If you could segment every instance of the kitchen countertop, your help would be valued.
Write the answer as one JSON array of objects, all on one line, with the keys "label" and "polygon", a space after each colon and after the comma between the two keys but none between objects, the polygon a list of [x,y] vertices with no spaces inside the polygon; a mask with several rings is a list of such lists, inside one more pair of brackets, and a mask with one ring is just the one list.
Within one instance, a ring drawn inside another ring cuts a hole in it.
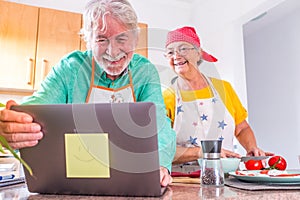
[{"label": "kitchen countertop", "polygon": [[[23,200],[27,199],[32,200],[42,200],[51,199],[56,200],[60,199],[69,200],[85,199],[96,200],[107,200],[105,199],[112,200],[116,199],[121,200],[129,199],[134,200],[139,200],[143,199],[152,200],[160,199],[165,200],[198,199],[228,199],[232,200],[237,199],[261,200],[262,199],[266,200],[270,199],[274,200],[295,199],[300,199],[300,189],[294,190],[280,190],[276,188],[275,190],[259,190],[253,191],[238,189],[231,187],[226,186],[219,188],[204,188],[200,187],[200,182],[199,178],[189,178],[175,177],[172,184],[168,186],[167,190],[163,196],[159,198],[146,198],[140,197],[136,198],[130,197],[102,196],[94,196],[72,195],[46,195],[31,193],[28,190],[26,184],[19,184],[11,186],[0,187],[0,200]],[[8,162],[10,159],[0,159],[1,163]],[[238,183],[239,188],[240,187],[241,183]],[[20,170],[16,169],[16,173]],[[229,178],[225,179],[225,183]],[[19,162],[17,167],[19,169]]]},{"label": "kitchen countertop", "polygon": [[7,200],[13,199],[16,200],[22,200],[27,199],[34,200],[57,199],[72,200],[81,199],[101,200],[106,199],[110,200],[119,199],[117,200],[134,199],[138,200],[145,199],[150,200],[159,199],[166,200],[173,199],[171,200],[190,199],[244,199],[259,200],[263,199],[265,200],[269,199],[276,200],[293,199],[298,200],[300,197],[300,190],[275,190],[253,191],[242,190],[229,187],[225,186],[220,188],[201,188],[199,184],[177,183],[172,183],[167,189],[167,190],[163,196],[159,198],[145,198],[139,197],[135,198],[131,197],[125,197],[103,196],[93,196],[71,195],[45,195],[30,193],[27,189],[26,184],[21,184],[4,188],[0,188],[0,199]]}]

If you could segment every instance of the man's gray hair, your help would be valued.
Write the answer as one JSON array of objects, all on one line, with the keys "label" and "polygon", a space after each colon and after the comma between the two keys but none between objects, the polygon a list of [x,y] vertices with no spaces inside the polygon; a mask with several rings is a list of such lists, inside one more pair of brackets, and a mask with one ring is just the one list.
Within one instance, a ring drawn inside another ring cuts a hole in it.
[{"label": "man's gray hair", "polygon": [[[127,0],[92,0],[87,3],[83,16],[83,28],[81,29],[81,33],[86,43],[87,49],[91,49],[91,43],[93,30],[97,29],[99,20],[102,18],[105,24],[105,14],[109,13],[116,18],[122,22],[129,30],[133,30],[138,35],[138,25],[137,16],[135,11],[131,5]],[[101,27],[104,28],[106,27]]]}]

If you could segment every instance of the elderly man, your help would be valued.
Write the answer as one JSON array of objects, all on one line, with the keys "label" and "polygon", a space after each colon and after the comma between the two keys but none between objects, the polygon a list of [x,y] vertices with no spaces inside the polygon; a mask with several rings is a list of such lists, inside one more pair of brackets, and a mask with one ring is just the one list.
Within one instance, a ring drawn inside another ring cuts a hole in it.
[{"label": "elderly man", "polygon": [[[154,65],[150,63],[147,59],[133,52],[137,44],[138,38],[137,16],[130,3],[126,0],[92,0],[87,5],[84,14],[84,26],[82,30],[88,49],[86,52],[75,51],[64,57],[61,60],[52,70],[41,85],[41,89],[28,98],[24,99],[24,104],[40,104],[109,102],[115,102],[113,96],[118,96],[118,102],[150,101],[155,103],[157,108],[158,124],[159,131],[158,135],[161,178],[161,185],[166,186],[172,181],[169,173],[175,152],[175,134],[171,128],[170,122],[165,115],[164,108],[164,103],[161,92],[161,87],[158,73]],[[11,146],[16,149],[33,146],[37,144],[43,137],[40,125],[35,123],[30,115],[9,110],[11,106],[17,104],[13,101],[9,101],[5,109],[0,112],[0,134],[5,137]]]}]

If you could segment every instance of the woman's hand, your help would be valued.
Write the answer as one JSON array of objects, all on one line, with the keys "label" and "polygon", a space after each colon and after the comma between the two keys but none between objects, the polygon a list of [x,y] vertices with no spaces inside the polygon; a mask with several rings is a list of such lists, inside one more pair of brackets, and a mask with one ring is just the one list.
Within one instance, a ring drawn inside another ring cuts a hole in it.
[{"label": "woman's hand", "polygon": [[162,187],[166,186],[172,182],[172,178],[170,174],[169,173],[168,169],[164,167],[160,167],[160,182],[161,186],[164,186]]},{"label": "woman's hand", "polygon": [[259,148],[257,147],[253,147],[247,151],[247,156],[272,156],[275,154],[270,152],[265,152]]},{"label": "woman's hand", "polygon": [[225,149],[221,149],[221,157],[224,158],[228,158],[226,157],[233,158],[241,158],[241,155],[231,151]]},{"label": "woman's hand", "polygon": [[38,123],[33,123],[33,118],[29,115],[25,113],[19,112],[14,111],[10,110],[11,106],[18,104],[15,101],[11,100],[6,103],[6,108],[0,111],[0,135],[2,135],[13,149],[19,149],[24,147],[28,147],[36,145],[41,138],[42,140],[43,134],[41,131],[41,127]]}]

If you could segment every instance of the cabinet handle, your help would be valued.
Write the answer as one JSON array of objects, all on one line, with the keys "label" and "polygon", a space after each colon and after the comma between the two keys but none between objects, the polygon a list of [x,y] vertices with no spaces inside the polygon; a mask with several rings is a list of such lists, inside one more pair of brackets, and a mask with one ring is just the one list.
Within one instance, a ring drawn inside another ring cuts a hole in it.
[{"label": "cabinet handle", "polygon": [[45,76],[46,76],[46,69],[47,65],[45,64],[47,64],[47,60],[43,58],[42,60],[41,73],[41,81],[44,80]]},{"label": "cabinet handle", "polygon": [[33,59],[31,58],[28,59],[27,70],[26,77],[27,83],[28,85],[32,85],[32,77],[33,63]]}]

